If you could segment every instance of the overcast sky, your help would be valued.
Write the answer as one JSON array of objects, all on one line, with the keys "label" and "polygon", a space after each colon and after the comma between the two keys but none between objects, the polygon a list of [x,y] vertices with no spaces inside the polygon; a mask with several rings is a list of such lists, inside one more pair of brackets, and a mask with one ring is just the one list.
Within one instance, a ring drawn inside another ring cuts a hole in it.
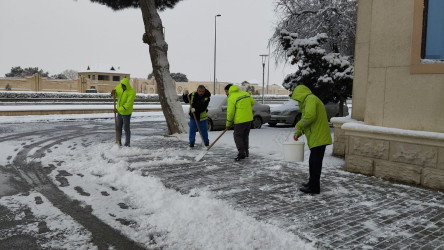
[{"label": "overcast sky", "polygon": [[[105,6],[92,3],[88,0],[0,0],[0,76],[2,77],[15,66],[28,67],[38,67],[54,75],[68,69],[79,71],[85,70],[88,65],[103,64],[119,67],[135,77],[146,78],[152,70],[147,44],[142,43],[143,23],[140,9],[128,9],[116,12]],[[222,14],[217,19],[217,52],[216,77],[218,81],[239,83],[245,80],[262,84],[262,66],[260,54],[268,54],[267,43],[273,32],[273,27],[276,22],[273,1],[269,0],[183,0],[173,8],[160,13],[165,30],[166,40],[169,46],[168,57],[170,64],[170,71],[175,73],[180,72],[186,74],[190,81],[213,81],[214,43],[215,14]],[[280,65],[276,67],[273,57],[270,62],[270,84],[281,84],[284,77],[295,69],[292,65]],[[265,82],[267,82],[268,64],[265,68]]]}]

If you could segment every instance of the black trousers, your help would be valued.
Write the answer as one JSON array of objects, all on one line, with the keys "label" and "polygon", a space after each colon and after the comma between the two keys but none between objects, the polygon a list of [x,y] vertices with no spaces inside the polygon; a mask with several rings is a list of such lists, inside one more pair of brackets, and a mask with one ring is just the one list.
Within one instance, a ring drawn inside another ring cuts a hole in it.
[{"label": "black trousers", "polygon": [[236,124],[234,126],[234,130],[233,134],[235,143],[238,151],[239,156],[246,156],[246,154],[249,154],[249,135],[251,126],[251,122],[244,122],[246,123],[242,123]]},{"label": "black trousers", "polygon": [[310,149],[309,164],[309,186],[312,190],[317,191],[321,190],[320,189],[320,180],[322,168],[322,164],[325,151],[326,147],[326,145],[321,146],[315,147]]}]

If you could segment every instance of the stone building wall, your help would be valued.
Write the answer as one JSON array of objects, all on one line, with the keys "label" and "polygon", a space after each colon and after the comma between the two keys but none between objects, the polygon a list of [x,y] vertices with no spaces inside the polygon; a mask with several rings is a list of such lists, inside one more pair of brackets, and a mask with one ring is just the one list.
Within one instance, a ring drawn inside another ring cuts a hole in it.
[{"label": "stone building wall", "polygon": [[409,184],[419,185],[430,188],[444,190],[444,135],[439,133],[423,132],[394,129],[387,129],[382,127],[365,125],[361,123],[347,123],[342,126],[344,134],[346,166],[345,170],[358,173],[365,174]]},{"label": "stone building wall", "polygon": [[7,85],[9,90],[14,91],[32,91],[55,92],[78,92],[79,90],[80,80],[69,80],[49,79],[36,74],[30,77],[20,78],[0,78],[0,90],[2,91],[7,90]]},{"label": "stone building wall", "polygon": [[[33,76],[24,78],[0,78],[0,91],[6,90],[6,86],[10,87],[10,91],[33,91],[56,92],[76,92],[83,93],[92,88],[96,89],[98,93],[106,93],[111,92],[120,81],[106,81],[89,78],[85,75],[79,74],[79,78],[75,80],[67,80],[51,79],[34,74]],[[148,79],[138,78],[130,79],[131,86],[135,89],[137,93],[152,94],[157,94],[158,92],[156,82],[154,78]],[[214,95],[214,83],[201,81],[177,82],[173,81],[177,94],[181,94],[186,90],[191,91],[195,91],[199,85],[203,85]],[[282,87],[277,85],[271,85],[269,90],[273,92],[269,94],[283,95],[287,95],[289,92]],[[224,87],[230,82],[216,82],[216,94],[225,94]]]},{"label": "stone building wall", "polygon": [[355,73],[353,85],[352,120],[333,118],[335,136],[333,154],[345,156],[346,170],[415,185],[444,190],[444,63],[429,64],[421,64],[420,54],[422,38],[424,0],[395,0],[391,1],[375,0],[358,0],[358,13],[355,52]]}]

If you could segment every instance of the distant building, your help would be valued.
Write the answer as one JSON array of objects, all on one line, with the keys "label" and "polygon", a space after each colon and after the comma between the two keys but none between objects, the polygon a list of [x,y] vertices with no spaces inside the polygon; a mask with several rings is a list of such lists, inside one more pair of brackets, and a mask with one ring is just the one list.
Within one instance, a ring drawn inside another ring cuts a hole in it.
[{"label": "distant building", "polygon": [[[289,93],[290,92],[281,86],[276,84],[272,84],[270,85],[265,85],[264,88],[264,94],[267,95],[288,95]],[[246,81],[245,81],[241,83],[240,89],[244,91],[246,91],[250,90],[250,91],[254,90],[255,94],[260,95],[262,95],[262,84],[252,83],[250,83]]]},{"label": "distant building", "polygon": [[[224,88],[230,82],[216,82],[216,91],[214,91],[214,82],[204,81],[175,82],[173,79],[173,83],[177,94],[182,94],[186,89],[190,92],[195,91],[199,85],[204,85],[206,89],[207,89],[213,94],[225,94]],[[157,94],[157,87],[156,82],[154,76],[149,79],[137,78],[132,81],[133,87],[136,91],[138,93],[153,94]]]},{"label": "distant building", "polygon": [[87,66],[86,71],[79,71],[78,75],[81,80],[80,92],[86,92],[86,90],[95,88],[98,92],[109,92],[124,78],[130,78],[130,74],[121,70],[120,71],[120,67],[116,67],[111,65],[96,64],[91,66]]},{"label": "distant building", "polygon": [[[129,78],[131,85],[137,93],[148,94],[158,94],[158,89],[154,77],[149,79],[141,78],[130,78],[130,74],[122,70],[118,67],[110,65],[96,64],[97,65],[87,66],[85,70],[78,71],[78,79],[52,79],[35,74],[31,77],[22,78],[0,78],[0,90],[25,91],[70,92],[88,93],[89,92],[108,93],[124,78]],[[213,94],[225,94],[224,88],[228,84],[234,84],[227,82],[220,82],[202,81],[176,82],[172,80],[177,94],[181,94],[186,90],[191,92],[196,90],[199,85],[203,85]],[[288,95],[288,91],[281,86],[271,84],[268,88],[268,94],[273,95]],[[262,87],[257,84],[252,84],[245,82],[239,85],[241,90],[245,90],[249,86],[254,87],[255,93],[262,94]]]}]

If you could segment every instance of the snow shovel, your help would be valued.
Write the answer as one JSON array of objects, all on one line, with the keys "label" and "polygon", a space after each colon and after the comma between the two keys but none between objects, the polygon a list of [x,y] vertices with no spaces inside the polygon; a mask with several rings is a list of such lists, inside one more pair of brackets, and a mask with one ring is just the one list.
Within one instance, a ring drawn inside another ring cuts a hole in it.
[{"label": "snow shovel", "polygon": [[[199,126],[196,116],[194,112],[191,112],[192,114],[196,125],[200,136],[202,141],[202,145],[204,145],[204,143],[205,143],[200,129]],[[190,100],[189,95],[187,95],[188,100],[190,104],[190,109],[194,108],[192,106],[192,104]]]},{"label": "snow shovel", "polygon": [[115,126],[115,132],[116,144],[119,144],[118,135],[117,127],[117,123],[116,112],[114,112],[114,111],[116,108],[116,97],[114,93],[113,98],[113,104],[114,108],[113,110],[114,116]]},{"label": "snow shovel", "polygon": [[229,128],[225,128],[223,132],[216,138],[206,150],[202,152],[197,156],[195,158],[196,161],[200,161],[208,152],[212,147],[222,136],[228,129]]}]

